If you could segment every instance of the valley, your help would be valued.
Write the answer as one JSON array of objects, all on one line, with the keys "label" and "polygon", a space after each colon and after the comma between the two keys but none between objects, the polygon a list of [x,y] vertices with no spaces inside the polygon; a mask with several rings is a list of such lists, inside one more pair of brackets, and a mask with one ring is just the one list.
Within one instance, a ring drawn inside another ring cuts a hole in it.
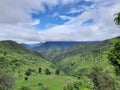
[{"label": "valley", "polygon": [[6,41],[0,41],[0,80],[4,78],[2,85],[0,85],[0,90],[119,90],[120,88],[120,81],[119,76],[117,76],[115,72],[115,68],[110,62],[108,56],[110,51],[112,47],[114,47],[115,43],[120,41],[120,37],[114,37],[116,38],[108,39],[103,41],[87,42],[52,42],[40,43],[31,47],[29,44],[20,44],[13,41],[8,40]]}]

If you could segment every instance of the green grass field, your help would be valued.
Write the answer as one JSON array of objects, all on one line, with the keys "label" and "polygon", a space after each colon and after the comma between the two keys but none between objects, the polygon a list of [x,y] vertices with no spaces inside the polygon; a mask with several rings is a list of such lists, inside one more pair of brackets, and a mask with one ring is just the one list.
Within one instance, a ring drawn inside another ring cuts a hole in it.
[{"label": "green grass field", "polygon": [[38,75],[34,76],[30,76],[28,80],[24,80],[24,78],[21,78],[16,81],[16,85],[14,89],[15,90],[19,90],[21,87],[26,86],[24,87],[29,87],[30,89],[31,90],[42,90],[43,86],[44,87],[48,88],[48,90],[63,90],[63,87],[70,83],[71,83],[77,80],[75,77],[66,76],[56,75]]}]

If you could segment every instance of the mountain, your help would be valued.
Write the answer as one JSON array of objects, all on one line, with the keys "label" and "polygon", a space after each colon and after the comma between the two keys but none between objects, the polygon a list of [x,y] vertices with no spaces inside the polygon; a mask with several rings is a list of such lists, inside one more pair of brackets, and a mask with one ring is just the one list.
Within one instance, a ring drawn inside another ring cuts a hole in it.
[{"label": "mountain", "polygon": [[24,47],[30,49],[31,49],[31,46],[29,44],[21,43],[20,44]]},{"label": "mountain", "polygon": [[34,50],[34,47],[39,47],[45,42],[42,42],[38,43],[19,43],[26,48],[31,49],[29,50]]},{"label": "mountain", "polygon": [[7,41],[0,41],[0,52],[11,52],[15,53],[13,52],[18,53],[24,53],[22,54],[27,53],[29,52],[30,54],[30,51],[22,46],[15,42],[10,40],[5,40]]},{"label": "mountain", "polygon": [[[29,90],[29,88],[32,90],[61,90],[69,90],[74,87],[75,89],[88,90],[93,90],[96,88],[103,88],[99,90],[115,90],[110,88],[116,86],[118,89],[120,84],[119,80],[116,80],[115,69],[113,65],[109,62],[108,57],[108,53],[110,52],[110,48],[113,47],[116,42],[120,40],[120,37],[115,37],[117,38],[108,39],[103,41],[95,42],[78,42],[72,43],[74,42],[68,44],[68,42],[47,42],[39,46],[42,48],[38,48],[34,51],[30,50],[19,44],[13,41],[0,41],[0,71],[1,69],[5,70],[9,70],[7,72],[13,73],[14,78],[15,76],[16,83],[13,90],[22,90],[27,88]],[[57,75],[56,72],[58,73],[60,70],[60,75]],[[113,80],[117,84],[113,85]],[[44,59],[47,58],[47,60]],[[98,90],[100,89],[95,89]]]},{"label": "mountain", "polygon": [[74,42],[70,41],[72,42],[58,41],[49,41],[51,42],[46,42],[41,44],[41,43],[38,45],[33,47],[32,50],[40,51],[41,52],[45,52],[51,50],[56,50],[63,49],[67,49],[79,43],[80,42],[76,42],[72,41]]},{"label": "mountain", "polygon": [[[69,76],[64,75],[64,72],[60,70],[60,75],[56,75],[55,73],[56,69],[56,66],[44,59],[41,55],[41,54],[35,51],[32,51],[17,43],[13,41],[8,40],[6,41],[0,41],[0,80],[2,80],[2,82],[0,84],[0,90],[62,90],[68,83],[73,83],[71,82],[76,81],[76,78]],[[5,89],[4,88],[5,86]],[[9,89],[6,89],[7,88]]]},{"label": "mountain", "polygon": [[34,69],[36,73],[37,69],[38,68],[40,67],[44,69],[49,68],[51,70],[55,70],[50,66],[54,66],[54,65],[45,60],[39,52],[39,54],[35,52],[31,51],[28,49],[27,49],[21,45],[13,41],[8,40],[6,41],[0,41],[0,59],[3,59],[3,61],[6,61],[8,65],[9,69],[13,70],[13,68],[18,70],[22,70],[23,72],[23,73],[29,68]]},{"label": "mountain", "polygon": [[[115,43],[115,42],[120,40],[120,38],[118,37],[110,39],[108,39],[100,42],[88,43],[87,42],[80,44],[80,43],[76,45],[62,53],[58,53],[60,54],[54,57],[52,62],[56,64],[59,67],[67,74],[71,75],[75,75],[75,76],[79,74],[80,74],[80,72],[85,73],[87,74],[91,72],[91,69],[95,67],[95,66],[98,67],[104,68],[103,67],[105,68],[103,69],[109,72],[113,71],[113,67],[112,66],[109,62],[107,58],[108,53],[110,49]],[[84,72],[83,71],[84,69]],[[89,71],[86,71],[87,70]]]},{"label": "mountain", "polygon": [[[84,50],[91,49],[91,48],[94,44],[99,43],[98,41],[92,42],[88,41],[90,42],[87,41],[85,42],[79,42],[75,44],[69,48],[63,49],[54,50],[50,50],[45,53],[42,53],[45,58],[46,56],[46,60],[47,59],[53,63],[56,63],[60,61],[58,60],[61,60],[66,57],[69,56],[74,55],[78,53],[79,53]],[[66,43],[68,43],[67,41]]]},{"label": "mountain", "polygon": [[47,59],[53,63],[59,63],[59,61],[63,59],[71,56],[71,57],[80,53],[86,52],[87,53],[89,51],[103,51],[110,47],[112,44],[113,46],[113,42],[118,39],[120,39],[119,35],[118,37],[113,38],[102,41],[93,41],[95,42],[91,41],[93,42],[88,41],[84,42],[80,42],[74,45],[70,48],[68,48],[64,50],[63,49],[57,50],[53,50],[46,52],[48,53],[43,53],[43,56],[47,58]]}]

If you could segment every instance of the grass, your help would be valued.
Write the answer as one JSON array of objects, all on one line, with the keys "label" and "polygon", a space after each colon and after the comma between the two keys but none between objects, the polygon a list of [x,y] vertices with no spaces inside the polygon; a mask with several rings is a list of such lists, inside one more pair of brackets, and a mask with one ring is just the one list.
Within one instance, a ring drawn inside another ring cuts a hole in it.
[{"label": "grass", "polygon": [[28,80],[27,81],[23,79],[25,78],[21,78],[17,80],[16,85],[14,90],[19,90],[22,86],[26,86],[30,88],[32,90],[43,90],[40,88],[45,87],[49,88],[47,89],[50,90],[63,90],[63,87],[70,83],[75,82],[73,81],[77,81],[77,79],[73,77],[68,76],[54,75],[37,75],[33,76],[30,76]]}]

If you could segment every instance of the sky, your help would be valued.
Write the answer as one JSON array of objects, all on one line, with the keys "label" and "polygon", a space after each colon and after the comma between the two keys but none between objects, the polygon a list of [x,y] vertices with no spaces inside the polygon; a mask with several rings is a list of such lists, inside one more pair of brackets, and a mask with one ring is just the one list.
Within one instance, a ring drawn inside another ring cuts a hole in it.
[{"label": "sky", "polygon": [[12,40],[18,42],[33,42],[54,41],[99,41],[118,36],[120,36],[120,26],[117,26],[114,22],[115,14],[119,12],[120,12],[120,0],[0,0],[0,41],[3,40]]}]

